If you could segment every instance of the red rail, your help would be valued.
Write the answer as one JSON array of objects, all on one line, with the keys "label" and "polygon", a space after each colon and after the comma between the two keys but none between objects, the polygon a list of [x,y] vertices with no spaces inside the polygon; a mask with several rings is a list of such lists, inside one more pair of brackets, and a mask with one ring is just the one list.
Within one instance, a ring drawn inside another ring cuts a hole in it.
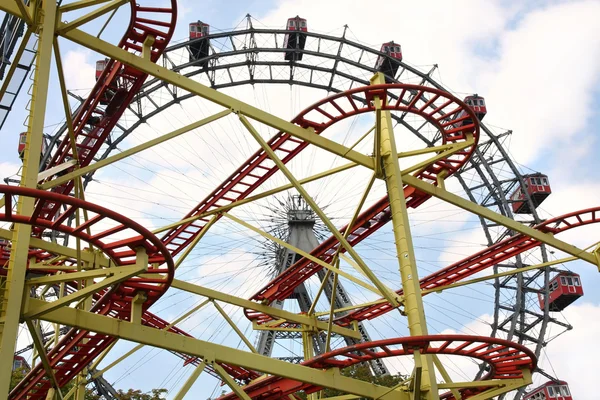
[{"label": "red rail", "polygon": [[[470,108],[460,100],[448,93],[429,87],[405,84],[385,84],[357,88],[331,96],[307,108],[291,121],[304,128],[314,128],[316,134],[320,134],[330,126],[346,118],[363,113],[376,111],[372,102],[373,96],[380,96],[384,103],[382,108],[386,110],[406,112],[419,115],[441,132],[443,143],[458,143],[466,140],[467,133],[472,133],[477,141],[479,131],[479,127],[476,117]],[[190,218],[243,199],[247,197],[278,170],[263,150],[259,150],[191,211],[183,218]],[[206,225],[208,218],[201,218],[195,221],[184,224],[167,232],[162,239],[173,256],[177,254],[190,244]],[[446,170],[451,174],[460,168],[470,156],[477,142],[472,146],[456,153],[446,159],[436,162],[420,172],[420,178],[435,183],[439,171]],[[267,142],[284,163],[288,162],[308,146],[307,142],[299,140],[284,132],[280,132]],[[415,193],[414,208],[427,199],[428,195]],[[416,94],[408,104],[403,104],[402,100],[410,93]],[[368,101],[364,104],[356,102],[355,98],[362,95]],[[397,97],[392,103],[388,101],[390,93]],[[459,115],[464,110],[464,117],[452,120],[455,115]],[[462,121],[469,118],[471,122],[462,125]]]},{"label": "red rail", "polygon": [[[73,153],[69,138],[65,136],[45,168],[48,169],[71,159],[77,159],[79,167],[89,165],[112,130],[147,78],[147,74],[110,59],[88,98],[73,119],[77,155]],[[141,53],[143,43],[149,35],[154,38],[150,57],[152,61],[157,61],[169,42],[174,31],[177,17],[177,0],[171,0],[169,8],[149,7],[134,1],[130,1],[131,13],[129,26],[118,47],[137,54]],[[60,384],[65,384],[113,342],[114,338],[85,331],[73,329],[48,354]],[[145,309],[158,299],[172,279],[172,257],[167,251],[162,259],[150,257],[150,263],[167,261],[170,266],[167,278],[149,279],[132,278],[113,291],[107,291],[95,302],[94,312],[122,319],[128,319],[131,298],[139,291],[146,292],[148,299],[144,305]],[[71,231],[63,224],[78,206],[67,196],[58,196],[58,194],[69,195],[73,188],[73,180],[51,190],[53,195],[36,194],[38,201],[31,221],[34,234],[39,235],[45,229],[62,229],[73,236],[84,235],[86,230],[101,220],[93,220],[79,230]],[[37,365],[11,393],[11,398],[43,399],[50,385],[41,366]],[[122,266],[134,262],[135,250],[120,250],[132,244],[126,240],[112,243],[107,247],[101,248]],[[158,318],[145,311],[144,322],[150,324],[158,322]],[[116,226],[113,231],[104,233],[109,236],[122,231],[121,227]],[[165,274],[165,270],[150,268],[150,273]],[[58,215],[63,204],[72,204],[66,211]],[[154,249],[167,250],[159,240]],[[103,239],[98,237],[83,238],[93,241]],[[40,257],[49,253],[35,251]],[[4,217],[11,217],[8,208]],[[86,203],[85,207],[98,207]],[[16,219],[15,222],[29,222]]]},{"label": "red rail", "polygon": [[[489,366],[489,371],[481,380],[495,380],[518,379],[523,377],[523,367],[533,371],[536,367],[536,358],[533,352],[525,346],[501,339],[485,337],[462,335],[430,335],[406,337],[362,343],[329,352],[302,363],[301,365],[317,369],[328,369],[334,367],[343,368],[376,359],[401,356],[413,355],[417,349],[423,354],[462,356],[477,359]],[[323,387],[286,378],[271,376],[244,387],[244,391],[253,399],[270,400],[282,399],[289,395],[301,390],[308,394],[321,390]],[[462,398],[467,398],[487,390],[490,386],[482,386],[461,391]],[[236,393],[230,393],[217,400],[232,400],[237,398]],[[455,398],[450,394],[446,394],[442,397],[449,400]]]},{"label": "red rail", "polygon": [[[15,196],[35,198],[40,205],[46,202],[55,202],[66,206],[66,210],[55,220],[45,219],[40,212],[41,206],[37,207],[31,217],[13,213],[11,204],[5,204],[3,213],[0,213],[0,221],[30,225],[41,230],[48,229],[67,234],[90,244],[107,255],[116,267],[136,264],[136,248],[145,248],[150,264],[144,278],[133,277],[110,289],[104,289],[98,293],[92,311],[101,314],[125,320],[129,319],[132,298],[141,290],[148,296],[144,306],[146,308],[155,302],[168,288],[173,278],[174,272],[173,259],[164,245],[155,235],[137,223],[111,210],[70,196],[34,189],[0,185],[0,191],[7,199]],[[114,340],[109,336],[73,329],[47,354],[57,379],[61,386],[69,381]],[[44,398],[51,384],[42,367],[38,363],[11,393],[11,398],[16,399],[24,398],[39,399]],[[68,225],[66,217],[82,210],[94,217],[73,226]],[[76,283],[69,283],[72,292],[77,289]]]},{"label": "red rail", "polygon": [[[540,245],[540,242],[525,235],[520,234],[508,238],[500,242],[421,279],[420,286],[423,290],[439,288],[457,282],[474,274]],[[600,222],[600,207],[574,212],[548,220],[534,227],[540,231],[555,234],[577,227]],[[284,280],[283,278],[296,275],[302,277],[316,273],[317,269],[305,267],[308,263],[302,259],[287,270],[296,270],[297,272],[292,271],[288,274],[284,273],[272,281],[267,287],[268,290],[279,286],[280,290],[270,292],[263,289],[260,293],[270,294],[270,296],[263,295],[263,298],[273,301],[295,289],[291,279]],[[378,304],[354,310],[334,322],[342,326],[347,326],[354,321],[360,321],[377,317],[393,309],[388,302]],[[375,206],[363,213],[361,221],[365,219],[376,220],[375,216],[379,215],[380,220],[369,234],[371,234],[389,220],[389,215],[382,214],[382,210],[386,210],[387,202],[383,199]],[[315,249],[311,254],[316,257],[322,254],[331,254],[331,250],[337,243],[334,238],[329,238],[320,246]],[[271,316],[248,309],[244,310],[247,317],[260,323],[265,323],[272,320]],[[285,286],[281,286],[280,280],[290,283]],[[396,293],[401,296],[404,290],[400,289]],[[258,294],[252,299],[259,299]]]},{"label": "red rail", "polygon": [[[65,136],[45,168],[50,168],[72,159],[77,159],[79,167],[88,166],[143,84],[148,75],[138,70],[124,65],[120,61],[109,60],[89,96],[73,119],[73,125],[77,146],[77,156],[74,155],[68,135]],[[144,2],[131,1],[131,16],[129,26],[118,47],[140,55],[144,40],[151,35],[155,40],[151,47],[151,61],[157,61],[169,42],[174,32],[177,16],[177,0],[171,0],[171,8],[150,7],[139,5]],[[42,217],[50,219],[59,212],[60,204],[46,201],[42,207]],[[57,193],[70,194],[73,188],[74,182],[70,181],[51,190]]]},{"label": "red rail", "polygon": [[[542,243],[523,234],[518,234],[472,255],[420,280],[421,289],[430,289],[439,288],[459,281],[465,278],[540,245]],[[556,234],[577,227],[600,222],[600,207],[574,212],[548,220],[534,227],[541,231]],[[354,320],[372,319],[393,309],[388,302],[376,305],[355,310],[346,315],[336,322],[341,325],[347,325]],[[401,295],[403,291],[398,289],[397,293]]]}]

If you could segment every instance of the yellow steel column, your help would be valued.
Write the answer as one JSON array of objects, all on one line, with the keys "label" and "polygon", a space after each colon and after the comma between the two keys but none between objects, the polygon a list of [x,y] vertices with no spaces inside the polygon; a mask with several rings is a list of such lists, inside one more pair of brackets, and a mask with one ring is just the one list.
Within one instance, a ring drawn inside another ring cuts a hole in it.
[{"label": "yellow steel column", "polygon": [[[400,169],[390,113],[391,112],[381,110],[379,120],[375,123],[379,123],[382,171],[386,184],[390,203],[393,228],[402,286],[404,291],[404,304],[408,322],[409,331],[411,336],[427,335],[427,328],[420,289],[418,274],[407,213],[406,202],[403,190],[402,174]],[[428,399],[439,399],[438,394],[435,373],[431,356],[414,356],[422,357],[421,382],[421,394]],[[377,73],[371,80],[371,84],[385,83],[382,73]],[[383,99],[375,98],[375,105],[378,109],[382,104]],[[417,359],[415,365],[419,364]]]},{"label": "yellow steel column", "polygon": [[[34,17],[35,23],[39,29],[33,29],[39,33],[38,53],[36,60],[29,118],[27,139],[24,153],[21,186],[32,188],[36,188],[43,136],[44,119],[46,108],[48,84],[50,75],[51,59],[56,19],[56,2],[52,0],[47,0],[34,8],[39,11]],[[22,308],[31,226],[22,224],[16,224],[12,236],[12,246],[4,292],[0,296],[0,318],[3,322],[0,326],[0,398],[7,398],[8,396],[12,366]],[[32,215],[35,199],[28,197],[19,197],[17,205],[17,213],[21,215]],[[37,0],[32,3],[42,3]]]}]

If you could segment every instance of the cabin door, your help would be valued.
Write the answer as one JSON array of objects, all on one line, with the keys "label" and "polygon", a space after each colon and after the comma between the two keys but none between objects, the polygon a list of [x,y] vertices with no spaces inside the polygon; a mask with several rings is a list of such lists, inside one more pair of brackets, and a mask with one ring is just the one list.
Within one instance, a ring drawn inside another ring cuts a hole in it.
[{"label": "cabin door", "polygon": [[568,290],[569,293],[576,293],[576,290],[573,279],[572,277],[566,277]]}]

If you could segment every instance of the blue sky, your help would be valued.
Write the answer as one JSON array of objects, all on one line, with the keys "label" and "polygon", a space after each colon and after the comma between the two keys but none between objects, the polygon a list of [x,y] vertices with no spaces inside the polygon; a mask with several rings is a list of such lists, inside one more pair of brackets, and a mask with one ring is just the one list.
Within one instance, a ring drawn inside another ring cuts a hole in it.
[{"label": "blue sky", "polygon": [[[459,94],[477,92],[486,96],[489,112],[484,121],[489,125],[514,130],[513,135],[505,143],[524,171],[541,171],[549,175],[554,192],[540,210],[545,218],[600,203],[600,187],[597,177],[600,147],[598,137],[600,94],[600,30],[595,23],[600,15],[597,1],[533,1],[529,2],[507,1],[478,2],[465,0],[451,3],[435,2],[425,5],[393,2],[386,5],[387,15],[369,17],[371,10],[361,2],[342,3],[333,1],[327,4],[308,0],[232,2],[207,1],[199,8],[195,0],[180,1],[179,21],[174,40],[186,38],[188,21],[200,19],[211,24],[213,30],[234,28],[248,12],[265,26],[283,26],[286,17],[298,14],[309,19],[309,29],[330,33],[348,22],[353,39],[375,47],[384,40],[392,38],[403,45],[405,61],[424,70],[436,63],[440,66],[435,78]],[[573,325],[577,321],[580,325],[551,344],[547,352],[558,375],[571,379],[578,399],[590,399],[583,373],[579,378],[569,371],[568,365],[585,364],[591,356],[581,355],[576,359],[561,352],[562,340],[584,341],[600,331],[596,325],[584,326],[582,317],[600,318],[600,295],[592,288],[600,282],[597,269],[580,261],[568,267],[581,274],[586,295],[565,316]],[[492,309],[486,297],[477,297],[471,291],[461,289],[448,297],[432,295],[425,300],[431,313],[430,330],[478,331]],[[425,211],[414,215],[417,251],[422,275],[473,251],[472,247],[461,248],[444,241],[441,246],[428,235],[437,229]],[[143,355],[146,365],[136,372],[129,369],[127,362],[106,375],[118,387],[176,387],[174,379],[160,381],[143,376],[139,371],[152,371],[158,365],[178,376],[184,376],[179,360],[169,354],[155,351]],[[25,115],[26,97],[21,96],[0,137],[1,177],[15,173],[19,162],[16,152],[16,143]],[[185,265],[185,274],[204,283],[202,273],[213,261],[223,268],[237,263],[244,264],[244,257],[233,243],[219,251],[199,253]],[[481,233],[475,220],[462,214],[455,217],[449,212],[447,225],[456,224],[461,240],[473,244],[481,243]],[[83,63],[67,66],[73,72],[93,64],[97,56],[63,40],[61,46],[63,58]],[[159,315],[172,319],[195,300],[186,295],[175,294],[155,307]],[[63,119],[56,80],[51,79],[47,124],[48,132]],[[226,334],[216,324],[202,327],[202,318],[214,318],[207,313],[187,323],[186,328],[204,339]],[[400,318],[394,316],[373,325],[373,329],[385,335],[403,334]],[[582,246],[600,239],[600,229],[591,227],[569,235],[569,239]],[[214,378],[203,375],[193,389],[195,394],[207,397],[219,389]],[[393,283],[394,263],[382,256],[380,271]],[[86,80],[72,75],[70,88],[83,95],[88,88],[76,85]],[[218,231],[204,243],[208,247],[222,243],[223,232]],[[99,176],[107,181],[124,178],[117,176],[119,170],[111,170]],[[108,31],[106,39],[115,42],[120,38],[118,29]],[[446,306],[451,308],[452,321],[441,318]],[[230,332],[224,340],[234,346],[239,345]],[[149,182],[154,178],[146,169],[140,176]],[[128,173],[141,173],[133,165],[123,167]],[[365,257],[376,259],[368,254],[374,249],[365,247]],[[311,103],[300,97],[297,102],[306,106]],[[125,188],[100,186],[99,190]],[[115,21],[125,21],[127,17],[124,13]],[[234,228],[224,224],[223,231]],[[219,283],[218,275],[211,281]],[[420,219],[426,221],[418,228]]]}]

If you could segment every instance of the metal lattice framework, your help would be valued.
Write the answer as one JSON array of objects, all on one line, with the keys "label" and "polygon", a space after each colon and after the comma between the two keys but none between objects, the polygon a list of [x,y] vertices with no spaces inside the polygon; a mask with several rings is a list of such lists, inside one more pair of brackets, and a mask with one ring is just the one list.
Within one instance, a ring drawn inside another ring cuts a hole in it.
[{"label": "metal lattice framework", "polygon": [[[0,284],[0,371],[10,371],[19,321],[26,320],[41,361],[10,394],[10,398],[52,398],[70,379],[85,380],[85,369],[93,370],[119,338],[163,348],[198,366],[177,396],[183,397],[205,367],[234,391],[228,397],[279,399],[303,389],[308,395],[327,387],[368,398],[491,398],[529,385],[549,322],[548,303],[542,313],[528,309],[525,297],[536,291],[548,296],[549,272],[545,244],[600,267],[598,250],[587,252],[553,237],[566,229],[598,222],[600,209],[582,210],[542,223],[534,210],[531,221],[514,222],[507,195],[524,180],[500,142],[507,133],[495,134],[480,123],[471,108],[434,81],[431,76],[403,63],[396,77],[386,77],[372,68],[375,59],[386,55],[340,37],[307,33],[300,61],[281,62],[287,30],[255,29],[249,18],[247,29],[217,34],[168,47],[176,23],[176,0],[166,9],[130,2],[131,20],[118,47],[80,30],[83,25],[115,10],[128,2],[102,0],[56,4],[52,1],[17,1],[1,2],[0,9],[23,20],[29,28],[17,54],[22,54],[33,31],[39,38],[32,89],[32,101],[20,187],[1,186],[4,195],[2,221],[14,223],[14,229],[0,231],[6,276]],[[126,217],[84,200],[84,188],[96,169],[233,114],[261,148],[181,220],[152,232]],[[215,222],[226,218],[269,239],[278,240],[234,215],[234,208],[289,188],[296,189],[333,235],[310,253],[292,249],[303,257],[248,300],[176,279],[176,270]],[[251,350],[253,346],[216,301],[242,307],[256,328],[301,330],[306,360],[300,366],[200,340],[147,311],[171,287],[206,297],[216,308]],[[406,208],[417,208],[433,196],[479,216],[490,247],[419,280]],[[428,335],[422,295],[470,283],[465,277],[492,267],[496,284],[496,304],[492,338],[450,335]],[[383,181],[388,195],[362,211],[368,188],[348,225],[338,230],[303,187],[305,183],[356,165],[373,171],[372,181]],[[382,296],[381,300],[357,306],[337,319],[334,303],[327,318],[288,312],[268,305],[289,296],[298,285],[324,268],[336,283],[339,276]],[[337,93],[309,107],[290,122],[274,116],[215,89],[261,83],[281,83],[305,86]],[[58,36],[102,53],[110,59],[91,93],[71,116],[64,82]],[[226,109],[157,139],[116,154],[112,151],[142,123],[195,95]],[[327,344],[332,334],[361,339],[353,324],[398,308],[407,318],[410,337],[356,344],[311,358],[312,335],[326,333]],[[399,290],[385,286],[353,247],[389,222],[392,227],[402,283]],[[413,377],[391,389],[345,377],[330,368],[403,355],[411,356],[414,361]],[[374,114],[373,153],[369,157],[320,134],[337,122],[363,113]],[[47,153],[40,153],[52,54],[56,61],[67,122],[52,138]],[[310,145],[347,159],[350,164],[299,181],[285,165]],[[484,363],[474,382],[452,382],[438,355],[468,356]],[[46,352],[34,326],[40,320],[73,327]],[[401,152],[396,149],[394,122],[423,142],[423,149]],[[26,288],[50,287],[60,283],[62,292],[52,303],[43,296],[23,299]],[[255,190],[280,171],[291,184],[256,195]],[[207,57],[189,62],[190,46],[201,40],[211,41]],[[520,255],[533,248],[541,248],[543,264],[524,267]],[[445,179],[455,175],[468,195],[468,201],[445,190]],[[345,252],[368,281],[351,276],[338,267]],[[61,234],[77,242],[75,248],[42,239],[47,231],[52,239]],[[401,170],[398,160],[416,155],[430,157]],[[279,132],[265,141],[254,126],[259,123]],[[89,12],[70,22],[62,22],[64,14],[80,10]],[[8,394],[9,375],[0,375],[0,395]],[[515,290],[511,304],[501,304],[502,291]],[[495,168],[511,171],[500,179]],[[83,395],[77,384],[71,394]],[[507,339],[493,338],[505,332]],[[523,343],[536,346],[532,352]]]}]

